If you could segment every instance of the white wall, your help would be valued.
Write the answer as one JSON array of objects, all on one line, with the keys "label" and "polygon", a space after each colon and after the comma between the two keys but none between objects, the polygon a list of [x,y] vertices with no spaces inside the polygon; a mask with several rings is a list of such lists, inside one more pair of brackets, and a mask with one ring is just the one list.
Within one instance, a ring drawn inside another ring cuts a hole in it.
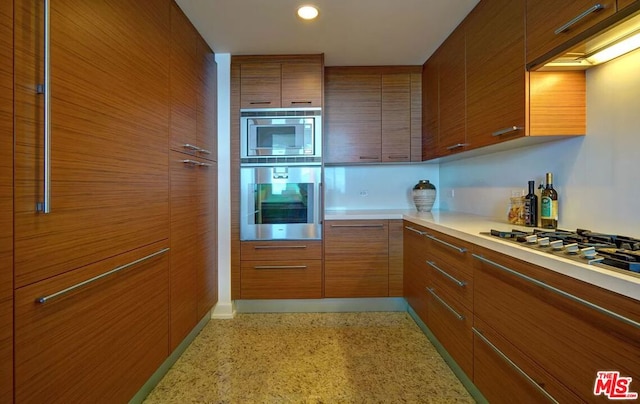
[{"label": "white wall", "polygon": [[[410,209],[414,208],[411,196],[411,189],[421,179],[427,179],[439,189],[439,172],[437,164],[403,164],[401,165],[386,165],[376,166],[372,165],[356,166],[325,167],[324,173],[325,193],[325,209]],[[433,208],[438,209],[437,200]]]},{"label": "white wall", "polygon": [[585,137],[560,141],[447,163],[440,165],[440,208],[495,217],[506,221],[506,211],[511,189],[526,188],[528,180],[535,179],[537,184],[544,180],[545,171],[554,173],[554,186],[559,192],[559,227],[570,229],[580,227],[602,232],[612,232],[640,237],[640,100],[640,50],[587,71],[587,133]]}]

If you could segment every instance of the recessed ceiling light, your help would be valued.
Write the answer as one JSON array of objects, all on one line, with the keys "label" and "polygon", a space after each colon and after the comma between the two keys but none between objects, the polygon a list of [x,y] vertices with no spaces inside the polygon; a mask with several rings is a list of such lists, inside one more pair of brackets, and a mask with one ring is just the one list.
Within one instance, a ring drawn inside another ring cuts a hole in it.
[{"label": "recessed ceiling light", "polygon": [[318,10],[315,6],[305,5],[307,6],[302,6],[298,9],[297,13],[299,17],[306,20],[310,20],[316,18],[318,15]]}]

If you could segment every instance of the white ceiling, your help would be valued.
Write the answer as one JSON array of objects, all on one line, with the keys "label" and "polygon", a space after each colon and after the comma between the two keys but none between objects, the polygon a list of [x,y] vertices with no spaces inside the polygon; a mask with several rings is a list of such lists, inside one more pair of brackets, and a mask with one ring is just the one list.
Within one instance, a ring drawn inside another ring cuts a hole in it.
[{"label": "white ceiling", "polygon": [[[240,0],[175,0],[215,52],[236,55],[248,55],[325,53],[325,66],[388,65],[418,65],[424,62],[477,3],[477,0]],[[303,21],[296,16],[297,7],[304,4],[315,4],[321,12],[315,22]]]}]

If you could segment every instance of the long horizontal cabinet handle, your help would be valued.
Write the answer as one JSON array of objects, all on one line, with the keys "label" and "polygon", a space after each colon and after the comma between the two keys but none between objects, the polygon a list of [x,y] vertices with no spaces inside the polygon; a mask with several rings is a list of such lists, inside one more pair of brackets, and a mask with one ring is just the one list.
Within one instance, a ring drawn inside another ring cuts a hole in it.
[{"label": "long horizontal cabinet handle", "polygon": [[312,101],[292,101],[290,102],[292,105],[297,104],[312,104]]},{"label": "long horizontal cabinet handle", "polygon": [[497,137],[522,130],[525,128],[517,126],[516,126],[512,126],[510,127],[504,128],[494,132],[492,134],[493,137]]},{"label": "long horizontal cabinet handle", "polygon": [[331,224],[330,226],[334,228],[382,228],[385,226],[382,224]]},{"label": "long horizontal cabinet handle", "polygon": [[200,153],[208,155],[212,154],[212,152],[208,150],[195,145],[189,144],[188,143],[183,145],[183,148],[194,151],[198,153]]},{"label": "long horizontal cabinet handle", "polygon": [[274,246],[254,246],[254,249],[258,250],[259,249],[304,249],[308,247],[305,245],[276,245]]},{"label": "long horizontal cabinet handle", "polygon": [[564,297],[581,304],[589,308],[632,326],[640,329],[640,323],[600,306],[581,298],[557,288],[539,280],[535,279],[495,262],[477,254],[472,254],[473,257],[499,269],[543,288]]},{"label": "long horizontal cabinet handle", "polygon": [[482,332],[474,327],[472,327],[473,333],[478,337],[505,362],[523,377],[534,387],[548,399],[552,402],[558,404],[558,401],[545,390],[541,386],[540,384],[533,379],[500,350],[483,335]]},{"label": "long horizontal cabinet handle", "polygon": [[305,269],[308,267],[305,265],[264,265],[260,266],[254,266],[254,269],[263,270],[284,269]]},{"label": "long horizontal cabinet handle", "polygon": [[428,261],[424,261],[435,270],[442,274],[444,276],[448,279],[455,283],[459,286],[461,287],[465,287],[466,286],[466,282],[462,281],[459,280],[437,266],[433,261]]},{"label": "long horizontal cabinet handle", "polygon": [[469,143],[459,143],[449,146],[446,147],[447,150],[453,150],[459,148],[465,147],[469,145]]},{"label": "long horizontal cabinet handle", "polygon": [[387,157],[390,159],[396,159],[400,160],[400,159],[404,160],[409,159],[409,156],[405,155],[388,155]]},{"label": "long horizontal cabinet handle", "polygon": [[465,248],[459,247],[445,241],[441,240],[436,237],[428,233],[423,235],[426,235],[424,236],[432,240],[440,243],[457,251],[461,253],[463,253],[467,251],[467,249]]},{"label": "long horizontal cabinet handle", "polygon": [[585,11],[555,30],[554,33],[558,35],[569,30],[572,26],[576,24],[589,15],[597,11],[604,9],[604,5],[598,3],[593,6]]},{"label": "long horizontal cabinet handle", "polygon": [[448,304],[440,297],[436,294],[434,289],[432,288],[426,288],[427,291],[442,305],[455,316],[458,320],[463,321],[465,317],[464,316],[460,314]]},{"label": "long horizontal cabinet handle", "polygon": [[250,104],[253,105],[267,105],[271,104],[271,101],[251,101]]},{"label": "long horizontal cabinet handle", "polygon": [[379,157],[377,156],[359,156],[359,159],[362,160],[379,160]]},{"label": "long horizontal cabinet handle", "polygon": [[186,159],[185,160],[181,160],[181,162],[188,165],[205,167],[209,167],[212,165],[209,163],[199,162],[194,160]]},{"label": "long horizontal cabinet handle", "polygon": [[420,235],[426,235],[427,233],[414,228],[410,226],[405,226],[405,229],[409,230],[416,233]]},{"label": "long horizontal cabinet handle", "polygon": [[101,279],[138,264],[165,253],[169,251],[169,248],[165,248],[149,255],[113,269],[96,276],[57,292],[46,296],[36,298],[36,302],[42,304],[46,303],[50,300],[61,296],[72,291],[87,285]]},{"label": "long horizontal cabinet handle", "polygon": [[196,152],[208,155],[212,154],[212,152],[206,149],[200,148],[198,148],[200,149]]}]

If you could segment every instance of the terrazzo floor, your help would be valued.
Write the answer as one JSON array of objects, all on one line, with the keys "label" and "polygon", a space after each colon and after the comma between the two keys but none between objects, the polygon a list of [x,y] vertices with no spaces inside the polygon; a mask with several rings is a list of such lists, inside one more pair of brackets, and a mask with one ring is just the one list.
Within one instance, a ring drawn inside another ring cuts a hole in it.
[{"label": "terrazzo floor", "polygon": [[426,337],[406,312],[386,313],[333,313],[239,314],[232,320],[211,320],[146,399],[145,404],[166,403],[475,403]]}]

